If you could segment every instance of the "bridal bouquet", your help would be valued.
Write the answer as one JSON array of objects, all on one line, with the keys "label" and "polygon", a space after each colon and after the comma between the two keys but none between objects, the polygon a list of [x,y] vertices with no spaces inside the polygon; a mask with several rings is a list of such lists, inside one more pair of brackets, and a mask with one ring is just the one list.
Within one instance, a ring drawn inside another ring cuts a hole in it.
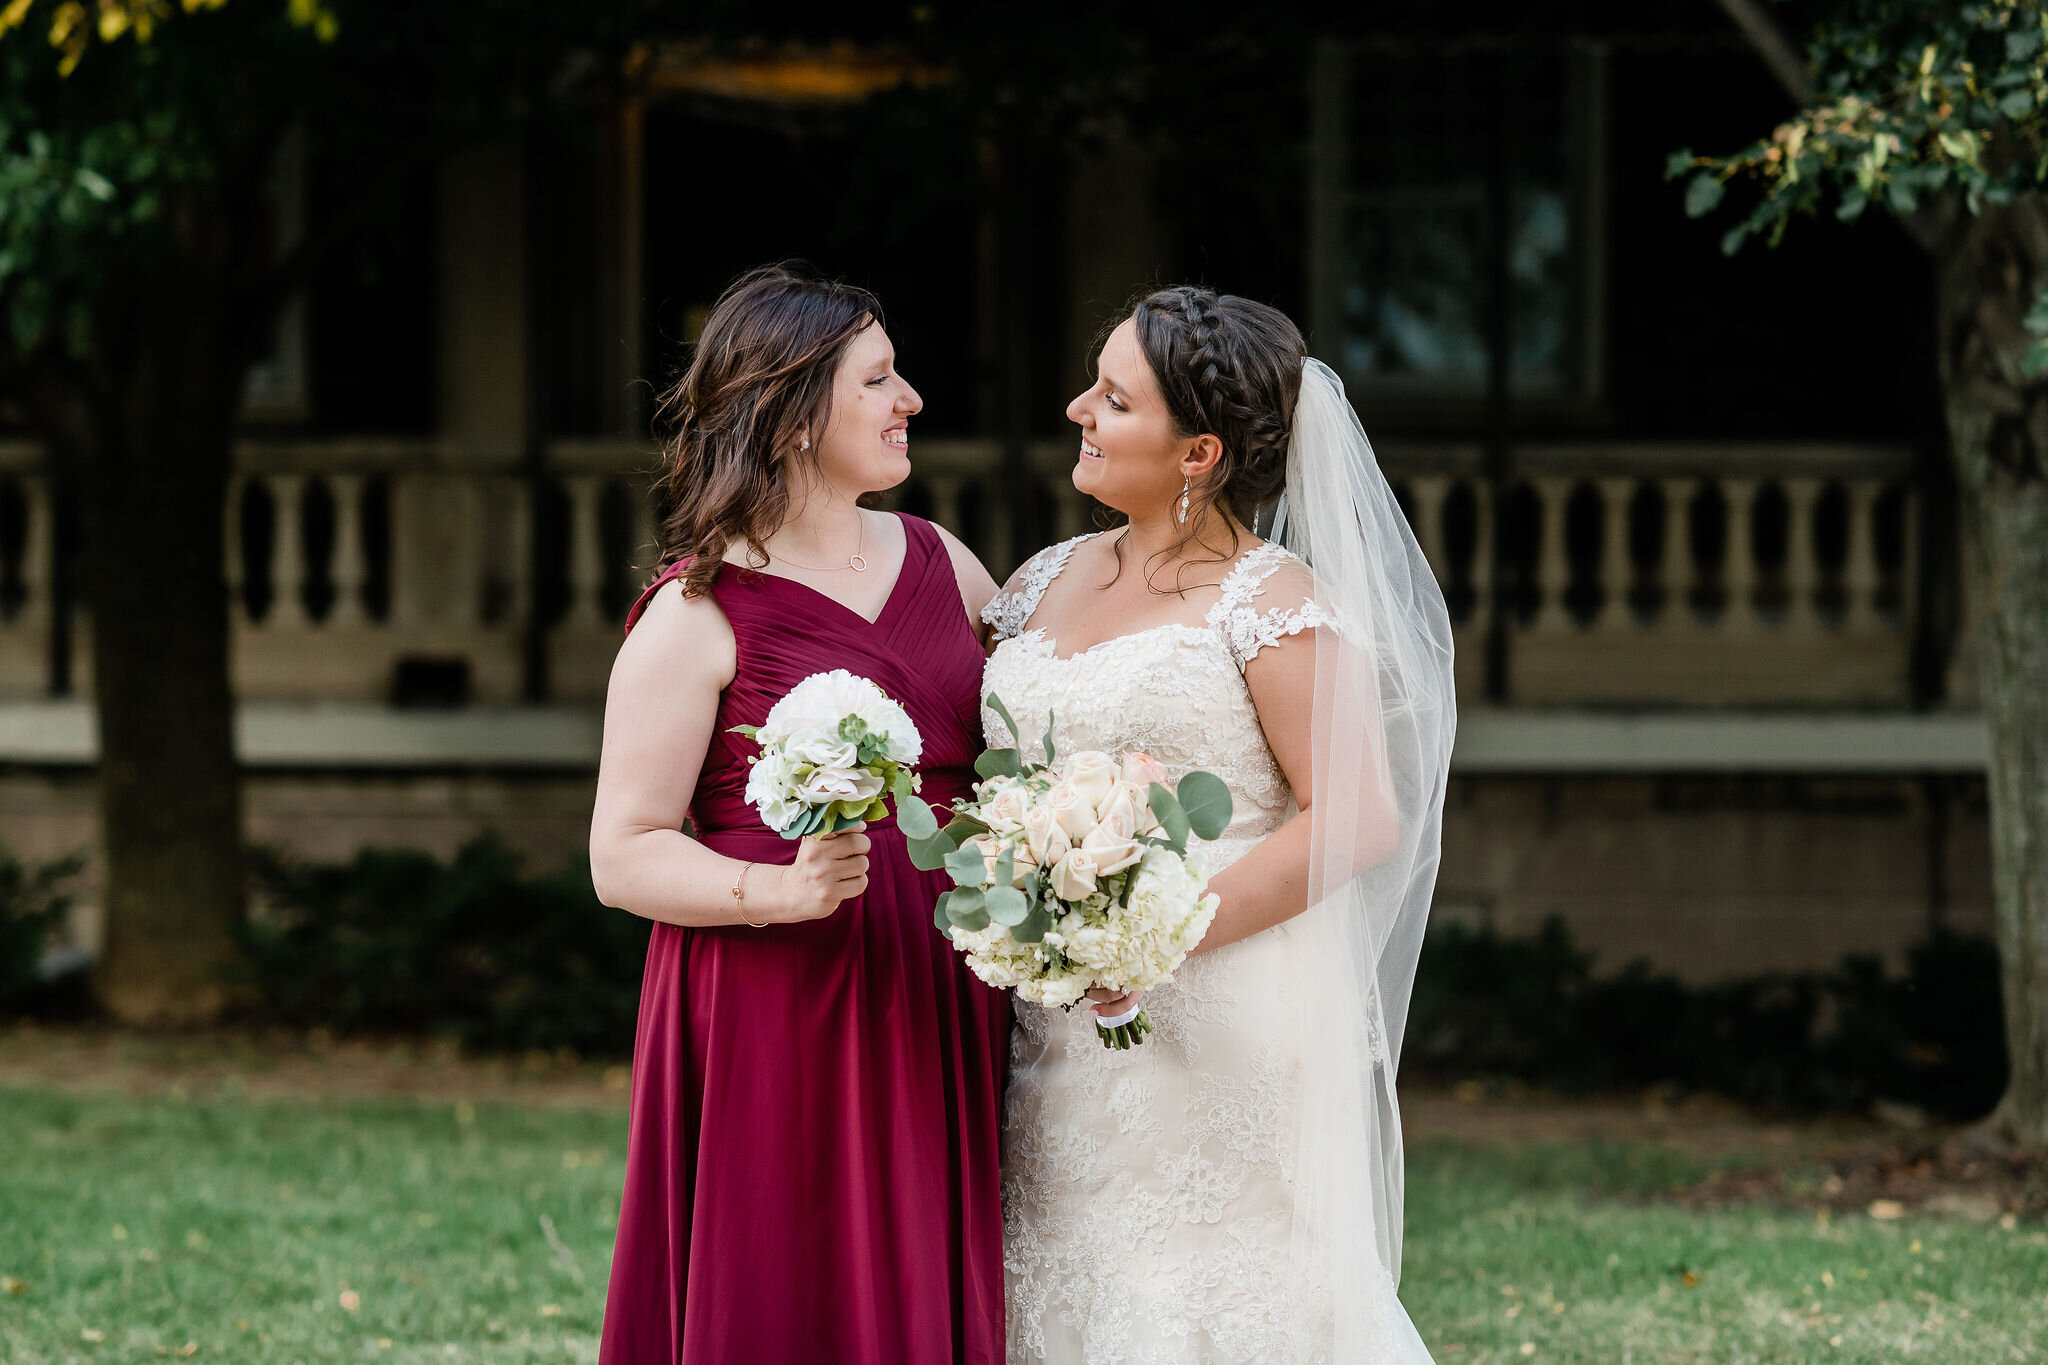
[{"label": "bridal bouquet", "polygon": [[762,752],[748,760],[751,766],[744,796],[758,809],[765,824],[788,839],[829,833],[854,823],[886,816],[885,793],[913,801],[922,781],[911,769],[921,756],[921,736],[905,711],[873,682],[843,669],[805,677],[772,707],[763,725],[730,727],[760,745]]},{"label": "bridal bouquet", "polygon": [[[899,823],[917,867],[946,870],[956,885],[935,906],[935,921],[982,981],[1036,1002],[1071,1008],[1093,987],[1142,991],[1166,981],[1208,929],[1218,898],[1205,893],[1208,869],[1201,852],[1188,850],[1189,836],[1216,839],[1229,822],[1232,803],[1227,786],[1212,773],[1191,771],[1170,791],[1163,767],[1139,752],[1118,759],[1090,750],[1057,759],[1049,730],[1042,741],[1045,762],[1025,762],[1018,726],[993,693],[986,702],[1007,725],[1019,747],[989,750],[975,763],[982,780],[971,798],[954,801],[945,827],[921,800],[899,798]],[[1129,1048],[1151,1029],[1142,1010],[1121,1021],[1098,1020],[1105,1046]]]}]

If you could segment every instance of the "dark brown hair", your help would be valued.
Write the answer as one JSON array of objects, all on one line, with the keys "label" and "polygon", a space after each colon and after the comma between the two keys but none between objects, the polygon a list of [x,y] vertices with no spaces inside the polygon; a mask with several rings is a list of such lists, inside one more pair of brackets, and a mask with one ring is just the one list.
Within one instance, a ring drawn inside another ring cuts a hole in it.
[{"label": "dark brown hair", "polygon": [[[1274,500],[1284,486],[1286,457],[1307,348],[1299,329],[1284,312],[1259,302],[1197,286],[1178,286],[1151,292],[1136,301],[1130,313],[1138,341],[1162,393],[1178,436],[1215,435],[1222,447],[1221,458],[1193,494],[1181,539],[1165,553],[1174,556],[1196,540],[1215,508],[1226,506],[1245,524],[1251,523],[1258,509]],[[1238,542],[1233,528],[1231,558]]]},{"label": "dark brown hair", "polygon": [[[693,561],[680,578],[686,598],[706,593],[731,542],[744,538],[752,560],[767,564],[764,542],[781,526],[789,510],[788,460],[815,460],[830,415],[837,367],[852,339],[883,320],[880,302],[867,290],[817,276],[799,265],[787,263],[756,268],[734,280],[712,309],[682,378],[661,398],[656,420],[673,423],[654,490],[658,505],[667,506],[658,534],[658,560],[665,564],[688,556]],[[799,453],[798,441],[807,434],[812,448]]]}]

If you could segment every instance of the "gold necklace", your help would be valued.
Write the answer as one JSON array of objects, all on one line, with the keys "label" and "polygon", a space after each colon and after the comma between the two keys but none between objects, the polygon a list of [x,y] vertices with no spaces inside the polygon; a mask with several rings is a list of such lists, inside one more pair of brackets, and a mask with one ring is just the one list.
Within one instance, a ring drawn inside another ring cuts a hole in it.
[{"label": "gold necklace", "polygon": [[859,517],[857,512],[857,547],[844,566],[813,566],[790,560],[785,556],[780,556],[780,563],[814,572],[835,572],[847,567],[857,572],[865,572],[868,567],[862,552],[864,548],[864,518]]}]

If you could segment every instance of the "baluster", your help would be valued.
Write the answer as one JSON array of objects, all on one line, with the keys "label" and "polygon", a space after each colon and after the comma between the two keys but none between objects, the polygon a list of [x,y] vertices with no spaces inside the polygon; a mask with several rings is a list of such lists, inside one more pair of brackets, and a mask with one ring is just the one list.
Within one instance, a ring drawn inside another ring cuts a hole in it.
[{"label": "baluster", "polygon": [[48,587],[54,568],[54,546],[52,500],[47,482],[41,477],[26,476],[19,479],[18,485],[24,504],[24,541],[21,547],[19,569],[23,594],[21,610],[14,620],[17,626],[45,623],[48,618]]},{"label": "baluster", "polygon": [[306,575],[302,529],[305,476],[296,472],[269,476],[267,482],[273,498],[275,533],[272,552],[273,601],[264,625],[274,629],[304,628],[310,623],[302,597]]},{"label": "baluster", "polygon": [[1631,618],[1628,599],[1633,583],[1633,565],[1629,552],[1629,518],[1636,480],[1625,477],[1606,477],[1597,482],[1602,504],[1602,549],[1598,576],[1602,592],[1602,607],[1595,623],[1599,628],[1614,629],[1624,627]]},{"label": "baluster", "polygon": [[1882,487],[1875,479],[1857,478],[1847,482],[1845,489],[1847,500],[1846,552],[1842,571],[1846,602],[1844,630],[1853,633],[1873,633],[1880,625],[1875,598],[1880,579],[1875,550],[1875,507]]},{"label": "baluster", "polygon": [[564,624],[577,628],[600,628],[604,624],[597,599],[602,577],[602,550],[598,522],[601,480],[593,476],[577,475],[564,480],[568,501],[568,581],[569,603]]},{"label": "baluster", "polygon": [[1064,541],[1087,531],[1085,499],[1073,486],[1069,476],[1063,475],[1047,481],[1054,504],[1055,542]]},{"label": "baluster", "polygon": [[1421,476],[1408,480],[1415,514],[1414,534],[1432,572],[1441,584],[1448,576],[1443,535],[1443,505],[1452,481],[1444,476]]},{"label": "baluster", "polygon": [[1727,597],[1720,629],[1729,634],[1745,634],[1753,632],[1757,624],[1754,600],[1756,577],[1752,525],[1752,511],[1758,487],[1757,480],[1748,478],[1720,480],[1727,517],[1721,580]]},{"label": "baluster", "polygon": [[1536,630],[1548,633],[1565,631],[1571,623],[1565,603],[1565,596],[1570,580],[1570,570],[1565,541],[1566,512],[1572,489],[1571,479],[1545,475],[1533,481],[1540,504],[1540,521],[1537,570],[1538,609],[1533,625]]},{"label": "baluster", "polygon": [[1696,628],[1696,618],[1689,604],[1696,564],[1691,543],[1689,506],[1699,488],[1692,479],[1664,478],[1658,481],[1663,503],[1664,528],[1657,577],[1664,596],[1656,623],[1660,629],[1671,633],[1688,632]]},{"label": "baluster", "polygon": [[972,528],[966,527],[962,519],[961,498],[964,481],[957,475],[938,475],[928,477],[925,481],[932,496],[932,519],[969,545],[977,544]]},{"label": "baluster", "polygon": [[362,590],[366,575],[361,529],[362,479],[359,474],[337,473],[326,477],[335,507],[334,548],[330,571],[335,595],[328,619],[329,626],[343,628],[361,625],[367,619],[362,602]]},{"label": "baluster", "polygon": [[240,521],[244,490],[250,479],[246,477],[239,480],[230,479],[223,520],[224,540],[223,554],[224,574],[228,594],[230,623],[249,624],[244,588],[246,575],[241,552]]},{"label": "baluster", "polygon": [[1818,574],[1813,533],[1814,518],[1821,485],[1817,478],[1797,476],[1782,480],[1787,503],[1788,524],[1784,572],[1787,595],[1785,627],[1788,632],[1812,632],[1819,626],[1814,603]]},{"label": "baluster", "polygon": [[1475,478],[1464,482],[1473,494],[1473,548],[1471,564],[1471,580],[1474,593],[1472,614],[1467,618],[1467,627],[1477,627],[1482,633],[1490,628],[1488,624],[1497,608],[1497,586],[1500,576],[1493,527],[1496,512],[1492,480]]}]

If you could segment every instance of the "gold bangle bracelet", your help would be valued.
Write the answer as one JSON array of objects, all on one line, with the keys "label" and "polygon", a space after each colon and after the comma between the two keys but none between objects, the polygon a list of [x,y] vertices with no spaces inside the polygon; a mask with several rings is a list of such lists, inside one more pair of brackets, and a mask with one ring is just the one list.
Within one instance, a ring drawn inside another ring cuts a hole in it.
[{"label": "gold bangle bracelet", "polygon": [[755,923],[746,915],[744,901],[743,881],[746,874],[757,863],[747,862],[742,867],[731,889],[731,893],[737,914],[743,922],[756,929],[768,927],[766,922]]}]

